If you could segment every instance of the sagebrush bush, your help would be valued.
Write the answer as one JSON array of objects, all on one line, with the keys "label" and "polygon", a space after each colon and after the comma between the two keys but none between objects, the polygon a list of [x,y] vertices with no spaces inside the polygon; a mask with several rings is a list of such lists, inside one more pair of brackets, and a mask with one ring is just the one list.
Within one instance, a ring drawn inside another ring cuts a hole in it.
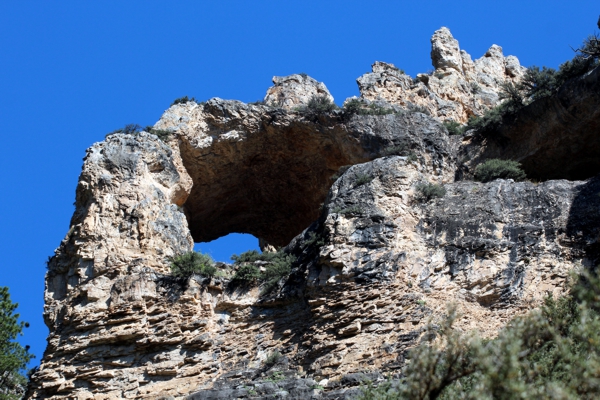
[{"label": "sagebrush bush", "polygon": [[453,120],[447,120],[443,122],[444,127],[447,129],[449,135],[462,135],[463,133],[461,125],[457,122]]},{"label": "sagebrush bush", "polygon": [[370,182],[374,179],[372,175],[366,173],[360,172],[356,173],[355,174],[354,187],[357,187]]},{"label": "sagebrush bush", "polygon": [[[262,294],[270,292],[282,278],[290,274],[292,265],[296,259],[295,257],[282,251],[258,253],[255,249],[238,255],[233,255],[231,258],[238,268],[232,280],[236,284],[250,285],[257,283],[263,285]],[[261,271],[256,265],[252,265],[257,261],[264,261],[264,271]]]},{"label": "sagebrush bush", "polygon": [[187,97],[189,96],[184,96],[174,100],[171,105],[171,106],[179,104],[185,104],[189,102],[193,102],[198,103],[196,99],[194,97],[190,98]]},{"label": "sagebrush bush", "polygon": [[521,165],[519,162],[511,160],[491,159],[480,164],[475,168],[474,175],[474,179],[481,182],[489,182],[498,179],[512,179],[516,181],[521,181],[526,179],[526,173],[521,169]]},{"label": "sagebrush bush", "polygon": [[173,131],[160,129],[156,129],[151,126],[147,126],[144,130],[149,133],[156,135],[160,140],[165,141],[169,139],[169,138],[173,133]]},{"label": "sagebrush bush", "polygon": [[280,362],[283,357],[281,353],[276,350],[269,354],[265,361],[265,365],[270,366],[272,366]]},{"label": "sagebrush bush", "polygon": [[171,263],[171,271],[173,276],[177,278],[188,279],[193,275],[196,274],[206,277],[212,277],[216,275],[217,270],[212,259],[209,255],[197,252],[191,251],[172,258]]},{"label": "sagebrush bush", "polygon": [[359,98],[352,98],[345,103],[343,107],[344,114],[349,116],[354,114],[361,115],[382,115],[395,114],[398,112],[391,107],[386,107],[382,105],[374,103],[373,102],[368,104],[363,100]]},{"label": "sagebrush bush", "polygon": [[444,197],[446,193],[446,189],[442,185],[438,184],[424,183],[420,183],[416,185],[416,199],[421,202],[427,202],[435,198],[440,198]]},{"label": "sagebrush bush", "polygon": [[331,101],[328,96],[324,95],[314,95],[310,98],[306,107],[307,111],[311,112],[315,114],[320,114],[329,113],[334,110],[338,108],[336,104]]}]

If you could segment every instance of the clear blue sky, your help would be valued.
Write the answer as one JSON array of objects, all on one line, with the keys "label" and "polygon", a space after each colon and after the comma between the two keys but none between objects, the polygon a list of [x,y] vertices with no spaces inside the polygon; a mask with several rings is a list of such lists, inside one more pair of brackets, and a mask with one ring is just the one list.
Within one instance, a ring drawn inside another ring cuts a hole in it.
[{"label": "clear blue sky", "polygon": [[[411,75],[431,69],[429,39],[435,30],[446,25],[473,59],[479,57],[493,44],[502,45],[505,54],[516,55],[524,66],[543,65],[554,67],[573,56],[570,46],[576,47],[595,30],[600,8],[598,1],[390,1],[149,1],[45,1],[7,0],[0,2],[0,115],[2,119],[2,139],[0,215],[1,237],[0,286],[9,286],[13,301],[17,301],[22,318],[32,323],[21,342],[30,344],[39,361],[45,347],[46,330],[42,319],[45,261],[66,234],[73,207],[75,188],[85,149],[111,131],[128,123],[154,124],[173,99],[186,95],[202,100],[214,97],[252,101],[263,98],[273,76],[304,72],[325,83],[339,104],[358,92],[355,79],[368,71],[374,61],[391,62]],[[229,242],[205,244],[199,247],[221,260],[257,245],[255,240],[235,238]]]}]

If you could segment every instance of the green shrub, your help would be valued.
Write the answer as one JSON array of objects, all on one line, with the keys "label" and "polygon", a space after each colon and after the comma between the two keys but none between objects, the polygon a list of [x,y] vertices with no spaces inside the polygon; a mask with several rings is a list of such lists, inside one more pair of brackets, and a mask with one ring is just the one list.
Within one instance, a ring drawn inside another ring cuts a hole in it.
[{"label": "green shrub", "polygon": [[214,265],[214,262],[209,255],[191,251],[172,258],[171,263],[171,271],[173,276],[177,278],[188,279],[193,275],[196,274],[206,277],[212,277],[216,274],[217,270]]},{"label": "green shrub", "polygon": [[476,94],[481,92],[482,89],[481,88],[476,82],[471,82],[470,85],[470,89],[472,94]]},{"label": "green shrub", "polygon": [[239,267],[232,279],[232,281],[242,285],[250,285],[258,282],[261,277],[261,273],[258,267],[254,265],[250,264],[246,264]]},{"label": "green shrub", "polygon": [[521,165],[519,162],[511,160],[491,159],[480,164],[475,168],[474,175],[474,179],[481,182],[489,182],[496,179],[512,179],[516,181],[523,181],[526,177],[525,172],[521,169]]},{"label": "green shrub", "polygon": [[[231,281],[237,284],[245,284],[245,285],[258,283],[263,286],[262,294],[270,292],[282,278],[290,274],[292,264],[296,261],[295,257],[282,251],[258,253],[255,249],[238,255],[234,255],[231,257],[235,265],[240,266]],[[251,264],[257,261],[262,261],[266,263],[264,266],[265,270],[261,272],[259,268]]]},{"label": "green shrub", "polygon": [[310,246],[321,247],[325,244],[325,239],[323,235],[322,234],[318,234],[315,232],[309,232],[308,237],[308,238],[305,242],[306,246]]},{"label": "green shrub", "polygon": [[196,99],[194,97],[190,98],[187,97],[189,96],[184,96],[174,100],[171,105],[171,106],[179,104],[185,104],[189,102],[193,102],[198,103]]},{"label": "green shrub", "polygon": [[447,120],[443,122],[444,127],[446,128],[450,136],[451,135],[462,135],[463,133],[461,125],[457,122],[453,120]]},{"label": "green shrub", "polygon": [[344,113],[350,115],[355,114],[359,114],[360,111],[363,107],[364,103],[361,99],[357,98],[352,98],[344,103],[343,108]]},{"label": "green shrub", "polygon": [[278,363],[282,360],[283,356],[282,355],[279,351],[275,350],[267,357],[265,361],[265,365],[269,366],[269,367],[274,365]]},{"label": "green shrub", "polygon": [[395,71],[402,75],[406,74],[404,70],[394,66],[390,65],[390,68]]},{"label": "green shrub", "polygon": [[236,265],[240,265],[244,263],[251,263],[257,261],[264,261],[269,262],[280,257],[280,252],[264,252],[262,253],[255,250],[251,250],[237,255],[232,255],[231,258]]},{"label": "green shrub", "polygon": [[297,260],[294,256],[280,252],[276,252],[280,255],[265,266],[265,270],[262,274],[261,279],[264,283],[264,285],[261,294],[265,294],[273,290],[279,281],[291,273],[291,266]]},{"label": "green shrub", "polygon": [[485,112],[483,116],[474,116],[470,117],[466,125],[463,129],[464,132],[473,129],[480,133],[491,133],[497,130],[501,125],[503,120],[503,116],[511,111],[506,103],[501,103],[501,104]]},{"label": "green shrub", "polygon": [[405,144],[401,144],[397,146],[393,146],[387,147],[380,153],[384,156],[389,156],[393,155],[406,156],[408,151],[408,146]]},{"label": "green shrub", "polygon": [[160,140],[165,141],[169,139],[169,138],[173,133],[173,131],[168,130],[156,129],[151,126],[147,126],[144,130],[149,133],[156,135]]},{"label": "green shrub", "polygon": [[8,399],[13,400],[22,399],[28,380],[25,376],[27,365],[35,356],[29,352],[30,346],[22,346],[18,338],[23,335],[23,330],[29,326],[28,322],[19,321],[19,315],[16,311],[19,303],[13,303],[10,297],[9,288],[0,286],[0,400]]},{"label": "green shrub", "polygon": [[108,135],[117,133],[130,134],[134,135],[138,133],[142,130],[141,126],[137,124],[128,124],[121,128],[117,129],[109,133]]},{"label": "green shrub", "polygon": [[370,182],[374,179],[373,176],[370,175],[366,173],[359,172],[355,174],[354,188]]},{"label": "green shrub", "polygon": [[425,107],[423,106],[417,105],[413,103],[409,102],[407,102],[407,109],[412,113],[422,113],[427,115],[431,115],[430,111]]},{"label": "green shrub", "polygon": [[442,198],[446,194],[446,190],[443,186],[438,184],[424,183],[418,183],[416,187],[417,194],[416,199],[421,202],[427,202],[435,198]]},{"label": "green shrub", "polygon": [[311,112],[315,114],[322,114],[329,113],[334,110],[338,108],[337,105],[330,100],[328,96],[324,95],[313,95],[310,99],[306,107],[307,111]]}]

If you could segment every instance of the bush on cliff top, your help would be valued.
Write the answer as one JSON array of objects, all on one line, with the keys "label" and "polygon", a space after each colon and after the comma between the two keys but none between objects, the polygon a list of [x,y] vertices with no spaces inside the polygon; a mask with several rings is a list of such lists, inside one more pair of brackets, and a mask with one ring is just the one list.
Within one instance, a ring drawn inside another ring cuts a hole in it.
[{"label": "bush on cliff top", "polygon": [[364,389],[359,399],[593,399],[600,397],[600,282],[595,271],[576,278],[568,295],[557,299],[547,296],[540,310],[535,310],[524,316],[513,318],[493,340],[479,338],[475,333],[466,334],[455,328],[455,322],[460,319],[455,307],[450,307],[448,314],[439,324],[429,324],[424,337],[437,339],[424,341],[410,352],[408,365],[404,371],[402,380]]},{"label": "bush on cliff top", "polygon": [[191,251],[175,257],[171,260],[171,267],[172,275],[177,278],[188,279],[193,275],[196,274],[206,277],[212,277],[216,275],[217,270],[212,259],[209,255],[197,252]]},{"label": "bush on cliff top", "polygon": [[322,114],[329,113],[338,108],[336,104],[330,100],[328,96],[324,95],[314,95],[310,98],[306,107],[306,111],[316,114]]},{"label": "bush on cliff top", "polygon": [[512,179],[516,181],[521,181],[526,178],[526,174],[521,168],[521,163],[512,160],[490,159],[480,164],[475,168],[474,175],[474,179],[481,182],[489,182],[498,179]]}]

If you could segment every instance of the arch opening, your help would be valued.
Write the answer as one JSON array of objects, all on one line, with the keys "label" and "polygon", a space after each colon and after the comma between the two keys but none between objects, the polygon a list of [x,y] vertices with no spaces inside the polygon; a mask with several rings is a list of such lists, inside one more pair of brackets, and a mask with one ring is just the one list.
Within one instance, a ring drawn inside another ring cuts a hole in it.
[{"label": "arch opening", "polygon": [[238,233],[231,233],[209,242],[194,243],[194,251],[202,252],[210,255],[215,261],[220,262],[231,263],[231,256],[235,254],[240,254],[247,251],[252,250],[260,251],[258,238],[250,234]]}]

